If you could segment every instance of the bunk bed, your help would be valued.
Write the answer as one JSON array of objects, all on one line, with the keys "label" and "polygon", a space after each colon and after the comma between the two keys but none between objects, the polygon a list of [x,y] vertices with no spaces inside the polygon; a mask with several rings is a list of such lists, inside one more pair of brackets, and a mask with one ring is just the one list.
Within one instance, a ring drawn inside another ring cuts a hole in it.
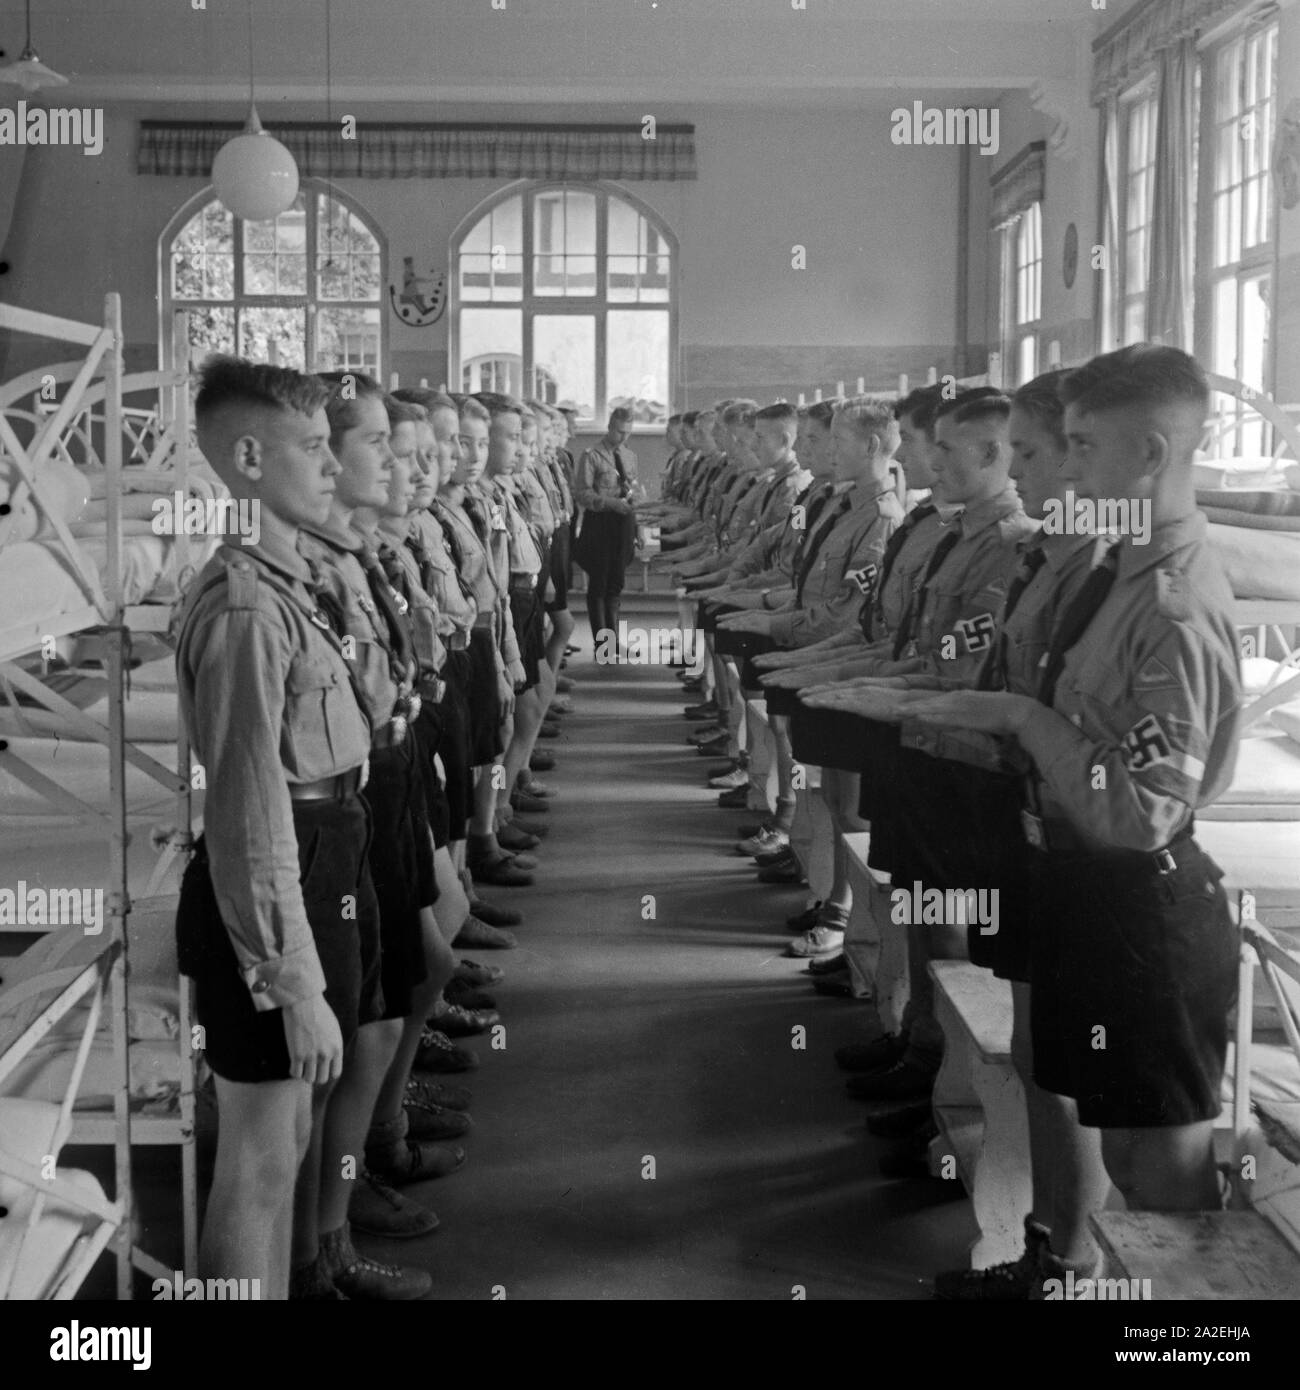
[{"label": "bunk bed", "polygon": [[[68,736],[107,749],[107,804],[74,793],[22,751],[34,744],[0,737],[0,772],[107,839],[108,868],[101,936],[92,937],[74,925],[51,931],[18,959],[0,967],[0,1089],[7,1106],[49,1104],[20,1094],[25,1087],[69,1086],[56,1129],[59,1142],[114,1148],[115,1198],[95,1208],[96,1224],[46,1296],[71,1297],[105,1242],[114,1243],[118,1298],[131,1299],[134,1270],[170,1280],[174,1271],[134,1242],[132,1148],[141,1144],[179,1146],[182,1176],[183,1263],[192,1272],[197,1262],[197,1180],[195,1150],[195,1069],[188,990],[168,953],[175,897],[155,896],[194,841],[189,752],[182,728],[177,730],[175,764],[169,767],[125,736],[129,672],[142,647],[155,657],[164,651],[175,604],[204,547],[182,533],[160,537],[127,516],[133,486],[150,472],[184,494],[190,485],[189,383],[187,370],[123,373],[120,297],[108,294],[102,324],[87,324],[0,304],[0,330],[75,345],[83,355],[24,374],[0,388],[0,480],[6,488],[0,523],[0,692],[17,713],[38,709]],[[128,768],[162,788],[175,801],[174,826],[161,836],[161,853],[142,900],[133,904],[128,889]],[[175,1001],[169,1035],[177,1082],[166,1103],[142,1106],[132,1074],[139,1023],[160,990]],[[93,954],[76,979],[83,995],[102,971],[87,1012],[72,1014],[63,973],[41,969],[53,947],[74,945]],[[74,1108],[92,1058],[104,993],[108,998],[108,1051],[99,1061],[98,1110]],[[99,722],[76,703],[75,688],[82,679],[106,684],[107,716]],[[93,522],[82,521],[93,493],[101,505]],[[69,1076],[56,1065],[59,1052],[74,1054]]]}]

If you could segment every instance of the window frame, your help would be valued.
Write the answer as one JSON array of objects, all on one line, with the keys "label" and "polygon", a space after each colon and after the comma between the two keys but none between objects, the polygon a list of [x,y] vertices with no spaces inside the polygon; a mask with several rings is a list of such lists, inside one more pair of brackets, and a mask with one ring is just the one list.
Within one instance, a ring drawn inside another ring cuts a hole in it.
[{"label": "window frame", "polygon": [[[1235,284],[1236,354],[1232,371],[1220,373],[1241,380],[1243,329],[1242,293],[1247,284],[1262,277],[1268,282],[1271,333],[1267,342],[1259,381],[1244,383],[1271,395],[1276,383],[1278,262],[1280,202],[1271,163],[1271,137],[1266,141],[1260,176],[1270,204],[1263,220],[1267,236],[1251,248],[1239,247],[1236,260],[1215,266],[1216,204],[1221,193],[1215,188],[1218,162],[1217,133],[1225,123],[1220,116],[1223,100],[1216,78],[1220,58],[1235,45],[1244,45],[1271,29],[1273,36],[1273,64],[1269,105],[1273,134],[1281,117],[1280,21],[1276,14],[1260,23],[1240,22],[1204,41],[1199,48],[1200,91],[1201,95],[1198,125],[1199,152],[1196,188],[1196,262],[1194,320],[1194,348],[1197,358],[1218,373],[1221,369],[1216,340],[1215,305],[1220,286]],[[1250,408],[1237,401],[1233,407],[1237,423],[1223,433],[1235,436],[1239,453]],[[1248,80],[1248,67],[1243,61],[1239,80],[1244,87]],[[1247,183],[1243,178],[1229,187],[1244,191]]]},{"label": "window frame", "polygon": [[[1037,199],[1000,229],[1000,314],[999,335],[1001,343],[1003,381],[1009,386],[1020,386],[1042,371],[1043,286],[1045,251],[1043,236],[1043,199]],[[1031,266],[1037,266],[1037,317],[1022,320],[1020,298],[1022,285]],[[1023,225],[1030,216],[1036,217],[1038,229],[1038,259],[1021,262],[1020,255]],[[1034,367],[1022,380],[1021,359],[1023,344],[1032,337],[1034,344]]]},{"label": "window frame", "polygon": [[[608,313],[654,311],[668,313],[668,352],[665,408],[670,414],[681,374],[679,368],[679,303],[680,251],[678,239],[659,213],[624,187],[609,181],[522,180],[512,182],[481,202],[453,228],[448,247],[448,381],[459,391],[464,365],[461,355],[461,311],[468,308],[518,310],[521,315],[521,378],[526,388],[534,377],[533,318],[571,315],[595,319],[595,397],[592,417],[574,422],[581,433],[602,428],[608,413],[606,346]],[[596,293],[578,296],[535,293],[534,272],[536,257],[541,256],[534,239],[534,201],[537,195],[553,191],[587,193],[595,196],[595,231]],[[515,197],[521,198],[521,243],[522,285],[518,300],[461,299],[460,257],[466,236],[495,208]],[[611,301],[608,291],[608,203],[611,198],[623,202],[646,221],[665,245],[669,260],[668,297],[664,302]],[[662,433],[663,423],[636,423],[633,433]]]},{"label": "window frame", "polygon": [[[1112,335],[1114,348],[1145,340],[1148,302],[1151,290],[1151,235],[1153,227],[1158,109],[1158,74],[1154,66],[1146,75],[1121,94],[1116,104],[1117,131],[1116,148],[1118,163],[1116,182],[1118,205],[1116,212],[1117,245],[1115,249],[1112,289],[1113,316]],[[1130,185],[1133,169],[1130,159],[1132,124],[1137,108],[1150,106],[1150,134],[1151,156],[1147,206],[1143,210],[1146,238],[1146,254],[1140,288],[1135,289],[1128,277],[1128,244],[1135,229],[1130,202]],[[1138,337],[1130,339],[1126,327],[1129,309],[1139,301],[1142,307],[1142,328]]]},{"label": "window frame", "polygon": [[[325,178],[302,178],[299,193],[305,198],[306,290],[302,295],[241,294],[244,274],[242,241],[237,225],[233,272],[233,292],[230,300],[178,299],[172,292],[172,256],[175,239],[194,217],[211,203],[220,203],[211,183],[184,202],[160,233],[157,250],[157,300],[160,318],[159,367],[165,371],[176,365],[175,315],[192,307],[232,308],[237,326],[240,308],[305,308],[306,316],[304,343],[307,372],[314,371],[315,311],[320,307],[361,307],[378,310],[379,358],[375,375],[382,381],[390,358],[388,314],[385,303],[385,286],[389,285],[389,255],[387,239],[372,214],[356,199]],[[375,240],[379,257],[379,297],[373,301],[319,299],[316,292],[314,258],[318,245],[316,200],[322,194],[348,210]]]}]

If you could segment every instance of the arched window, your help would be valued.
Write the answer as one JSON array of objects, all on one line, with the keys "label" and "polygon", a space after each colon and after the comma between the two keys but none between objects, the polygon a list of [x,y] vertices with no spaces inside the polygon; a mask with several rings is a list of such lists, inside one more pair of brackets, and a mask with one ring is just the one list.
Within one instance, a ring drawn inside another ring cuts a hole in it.
[{"label": "arched window", "polygon": [[581,422],[602,422],[614,405],[630,405],[638,425],[666,421],[672,398],[676,335],[676,241],[658,217],[627,194],[606,185],[529,184],[506,189],[464,221],[451,241],[453,296],[449,378],[464,391],[494,390],[559,404],[573,402]]},{"label": "arched window", "polygon": [[176,361],[172,313],[181,308],[188,312],[191,357],[199,360],[210,351],[224,351],[303,370],[353,369],[379,375],[386,354],[381,296],[386,277],[386,250],[380,235],[356,204],[320,180],[304,180],[295,204],[272,222],[244,222],[222,207],[209,188],[183,207],[159,240],[163,363]]}]

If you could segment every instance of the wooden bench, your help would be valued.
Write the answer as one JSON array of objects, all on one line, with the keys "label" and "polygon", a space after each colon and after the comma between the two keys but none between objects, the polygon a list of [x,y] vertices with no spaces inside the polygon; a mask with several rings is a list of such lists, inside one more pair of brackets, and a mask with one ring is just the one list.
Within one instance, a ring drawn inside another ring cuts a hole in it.
[{"label": "wooden bench", "polygon": [[971,1198],[980,1233],[970,1250],[971,1267],[977,1269],[1017,1258],[1024,1248],[1023,1215],[1031,1209],[1031,1190],[1028,1132],[1024,1090],[1011,1058],[1012,1005],[1010,984],[968,961],[935,960],[928,967],[935,982],[935,1009],[945,1037],[945,1055],[933,1092],[934,1115],[939,1134],[930,1147],[930,1170],[937,1176],[952,1177],[952,1163]]}]

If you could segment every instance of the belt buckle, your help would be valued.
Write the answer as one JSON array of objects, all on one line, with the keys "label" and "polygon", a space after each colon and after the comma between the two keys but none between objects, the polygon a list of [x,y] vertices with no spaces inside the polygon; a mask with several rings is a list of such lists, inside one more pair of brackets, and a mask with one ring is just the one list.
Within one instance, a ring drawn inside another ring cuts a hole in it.
[{"label": "belt buckle", "polygon": [[388,726],[390,742],[390,746],[396,746],[404,742],[408,731],[408,723],[406,715],[398,713],[391,718]]},{"label": "belt buckle", "polygon": [[1158,872],[1163,876],[1173,873],[1177,868],[1177,861],[1169,849],[1165,848],[1154,853]]},{"label": "belt buckle", "polygon": [[412,722],[418,719],[422,706],[422,699],[418,692],[412,692],[407,699],[406,715]]},{"label": "belt buckle", "polygon": [[1023,833],[1028,844],[1041,852],[1046,852],[1048,848],[1045,826],[1042,818],[1025,809],[1021,809],[1020,816]]},{"label": "belt buckle", "polygon": [[433,685],[433,692],[431,698],[435,704],[441,703],[444,699],[446,694],[446,682],[441,678],[435,678]]}]

